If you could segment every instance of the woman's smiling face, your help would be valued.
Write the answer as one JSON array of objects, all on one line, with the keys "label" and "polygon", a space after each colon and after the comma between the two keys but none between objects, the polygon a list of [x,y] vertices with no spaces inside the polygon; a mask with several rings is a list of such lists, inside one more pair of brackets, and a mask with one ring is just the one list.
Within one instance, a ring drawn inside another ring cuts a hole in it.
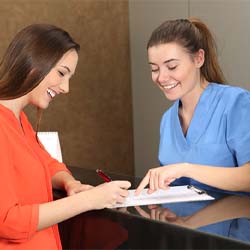
[{"label": "woman's smiling face", "polygon": [[69,92],[69,81],[75,71],[77,65],[78,59],[78,53],[73,49],[68,51],[67,51],[57,63],[40,83],[37,87],[27,94],[28,103],[36,106],[42,109],[46,109],[51,101],[56,95],[60,94],[64,94]]},{"label": "woman's smiling face", "polygon": [[152,79],[159,87],[164,93],[168,100],[173,100],[180,99],[187,95],[200,86],[200,68],[203,64],[204,60],[204,51],[200,50],[197,54],[193,56],[188,53],[185,49],[176,43],[168,43],[164,44],[161,44],[148,48],[148,58],[151,69]]}]

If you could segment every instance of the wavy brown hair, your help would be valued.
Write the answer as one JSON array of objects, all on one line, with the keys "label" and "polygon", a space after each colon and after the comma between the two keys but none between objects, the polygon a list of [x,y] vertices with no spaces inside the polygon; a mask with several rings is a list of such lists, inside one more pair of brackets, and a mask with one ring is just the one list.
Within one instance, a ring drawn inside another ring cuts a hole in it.
[{"label": "wavy brown hair", "polygon": [[178,44],[187,50],[187,52],[193,55],[201,49],[205,50],[205,60],[203,65],[201,68],[201,77],[210,82],[214,82],[222,84],[225,83],[225,78],[218,61],[217,54],[217,47],[214,39],[210,31],[206,25],[202,21],[194,17],[188,19],[184,19],[170,20],[163,23],[157,28],[152,33],[147,45],[147,49],[154,46],[161,44],[169,43],[174,42]]}]

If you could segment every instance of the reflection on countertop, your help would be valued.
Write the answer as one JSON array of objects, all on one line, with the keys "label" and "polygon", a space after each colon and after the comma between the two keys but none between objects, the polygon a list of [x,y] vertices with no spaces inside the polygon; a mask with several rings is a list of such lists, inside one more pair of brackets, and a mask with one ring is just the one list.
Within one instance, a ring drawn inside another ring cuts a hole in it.
[{"label": "reflection on countertop", "polygon": [[[205,201],[186,202],[132,207],[111,209],[106,209],[98,211],[91,211],[75,217],[59,225],[64,250],[65,249],[87,249],[138,249],[138,248],[151,249],[250,249],[250,197],[246,196],[227,195],[209,192],[209,194],[217,198],[215,200]],[[100,179],[96,174],[94,170],[90,170],[74,167],[70,167],[73,174],[83,182],[95,185],[102,183]],[[109,173],[113,180],[118,179],[126,179],[132,182],[132,188],[136,187],[141,179]],[[59,197],[61,193],[54,193]]]},{"label": "reflection on countertop", "polygon": [[130,207],[126,208],[120,208],[119,211],[136,215],[137,214],[145,218],[162,222],[169,223],[205,232],[223,236],[247,242],[250,242],[250,197],[242,196],[236,196],[230,195],[211,201],[188,202],[154,205]]}]

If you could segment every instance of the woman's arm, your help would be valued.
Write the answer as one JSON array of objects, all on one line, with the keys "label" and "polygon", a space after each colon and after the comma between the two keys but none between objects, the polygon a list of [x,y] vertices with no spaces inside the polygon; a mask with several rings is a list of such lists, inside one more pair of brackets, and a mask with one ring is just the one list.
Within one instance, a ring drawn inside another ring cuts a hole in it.
[{"label": "woman's arm", "polygon": [[221,189],[232,191],[241,191],[250,192],[250,163],[247,163],[242,166],[230,168],[224,167],[218,167],[208,166],[189,164],[186,167],[186,171],[185,176],[191,178],[208,185]]},{"label": "woman's arm", "polygon": [[155,220],[181,225],[190,228],[197,228],[220,222],[237,218],[250,218],[250,197],[236,196],[229,196],[218,200],[217,200],[202,208],[196,212],[187,216],[180,216],[172,211],[168,208],[155,205],[148,206],[149,212],[139,207],[134,207],[141,216]]},{"label": "woman's arm", "polygon": [[185,221],[186,225],[191,228],[196,228],[220,222],[237,218],[250,218],[250,209],[249,211],[250,203],[250,197],[236,196],[228,196],[212,203],[205,207],[201,209],[192,215],[188,216]]},{"label": "woman's arm", "polygon": [[146,187],[149,183],[149,194],[160,188],[162,189],[166,189],[170,183],[177,179],[181,177],[188,177],[196,180],[200,182],[217,188],[226,190],[231,191],[241,191],[250,192],[250,163],[247,163],[242,166],[229,168],[225,167],[220,167],[200,165],[196,164],[184,163],[174,164],[156,168],[150,169],[137,188],[136,195],[140,193],[144,187]]},{"label": "woman's arm", "polygon": [[117,203],[122,203],[128,194],[127,190],[130,186],[130,182],[126,181],[114,181],[102,184],[96,187],[90,189],[86,191],[77,193],[73,195],[54,201],[46,203],[39,205],[39,220],[37,229],[39,230],[43,229],[67,219],[79,214],[83,212],[95,209],[110,208]]},{"label": "woman's arm", "polygon": [[71,195],[75,194],[79,192],[88,190],[89,189],[93,187],[91,185],[83,184],[78,180],[77,180],[69,173],[65,171],[58,171],[52,178],[52,184],[53,188],[58,189],[64,189],[67,193],[68,196]]}]

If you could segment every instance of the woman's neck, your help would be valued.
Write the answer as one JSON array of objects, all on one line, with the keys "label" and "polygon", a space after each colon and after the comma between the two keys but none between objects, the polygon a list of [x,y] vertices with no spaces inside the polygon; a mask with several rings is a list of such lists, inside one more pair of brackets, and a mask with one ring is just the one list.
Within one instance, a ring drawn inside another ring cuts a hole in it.
[{"label": "woman's neck", "polygon": [[26,105],[24,99],[25,99],[24,96],[14,99],[8,100],[0,100],[0,104],[11,110],[19,121],[20,118],[20,114],[22,110],[23,110]]},{"label": "woman's neck", "polygon": [[180,108],[182,113],[188,114],[192,116],[193,113],[200,98],[200,97],[205,89],[208,85],[208,83],[207,81],[203,81],[194,89],[192,91],[182,98],[181,99],[181,106],[178,108]]},{"label": "woman's neck", "polygon": [[209,82],[205,81],[204,82],[197,86],[197,88],[195,89],[190,93],[181,99],[179,109],[179,116],[182,128],[184,135],[186,135],[188,129],[194,113],[196,106],[199,101],[201,95],[207,86]]}]

